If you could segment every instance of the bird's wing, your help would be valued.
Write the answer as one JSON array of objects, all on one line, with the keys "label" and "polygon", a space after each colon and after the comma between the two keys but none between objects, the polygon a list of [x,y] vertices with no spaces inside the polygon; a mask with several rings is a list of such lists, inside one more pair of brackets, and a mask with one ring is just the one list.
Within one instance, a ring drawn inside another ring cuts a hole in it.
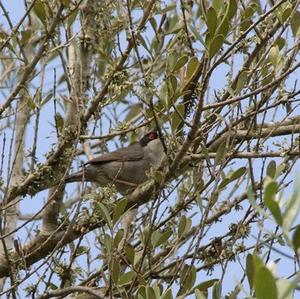
[{"label": "bird's wing", "polygon": [[92,159],[85,163],[85,165],[91,164],[92,165],[101,163],[105,163],[115,161],[119,161],[123,162],[128,161],[134,161],[139,160],[143,158],[144,153],[143,149],[140,144],[136,143],[131,145],[126,148],[122,148],[112,152],[103,154],[96,158]]}]

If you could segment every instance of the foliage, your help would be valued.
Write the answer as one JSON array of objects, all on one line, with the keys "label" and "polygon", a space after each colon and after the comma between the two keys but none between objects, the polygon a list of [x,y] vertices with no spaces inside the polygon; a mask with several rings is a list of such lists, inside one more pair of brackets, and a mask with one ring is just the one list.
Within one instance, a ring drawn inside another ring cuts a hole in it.
[{"label": "foliage", "polygon": [[[298,1],[217,0],[177,1],[146,0],[109,1],[76,0],[26,1],[21,14],[14,14],[13,2],[0,1],[3,16],[0,27],[1,75],[0,117],[1,121],[1,206],[0,295],[8,294],[12,298],[28,296],[32,298],[63,298],[69,295],[80,298],[228,298],[286,299],[299,297],[300,197],[297,177],[300,127],[299,106],[300,10]],[[157,129],[165,144],[166,157],[159,169],[150,171],[148,181],[123,198],[117,194],[113,185],[102,189],[92,184],[64,185],[63,181],[69,171],[73,172],[92,155],[137,141],[145,132]]]}]

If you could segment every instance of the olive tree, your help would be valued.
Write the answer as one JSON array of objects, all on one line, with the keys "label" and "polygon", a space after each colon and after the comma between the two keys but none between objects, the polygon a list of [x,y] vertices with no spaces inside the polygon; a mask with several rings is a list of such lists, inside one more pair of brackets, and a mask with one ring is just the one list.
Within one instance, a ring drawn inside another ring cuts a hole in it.
[{"label": "olive tree", "polygon": [[[300,283],[299,264],[300,231],[298,211],[300,204],[298,169],[300,118],[299,114],[300,20],[299,1],[220,0],[147,0],[54,0],[0,1],[1,17],[0,43],[1,55],[1,101],[0,105],[1,139],[0,295],[9,298],[96,298],[252,298],[265,299],[296,298]],[[65,184],[67,175],[81,168],[83,162],[100,154],[132,143],[151,130],[157,130],[164,146],[165,157],[158,169],[151,169],[148,174],[149,180],[124,197],[117,193],[113,183],[103,188],[91,183]]]}]

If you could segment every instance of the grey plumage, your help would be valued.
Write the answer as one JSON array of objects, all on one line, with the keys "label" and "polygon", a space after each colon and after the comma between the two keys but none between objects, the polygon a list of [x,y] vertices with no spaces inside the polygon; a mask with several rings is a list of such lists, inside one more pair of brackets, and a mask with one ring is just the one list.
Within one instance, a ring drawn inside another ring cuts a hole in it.
[{"label": "grey plumage", "polygon": [[160,165],[164,155],[162,144],[156,132],[150,132],[142,138],[139,142],[112,152],[104,154],[85,163],[83,169],[67,177],[65,181],[67,183],[79,181],[86,181],[93,182],[102,187],[112,184],[116,186],[117,191],[123,194],[133,191],[136,187],[138,185],[144,182],[148,179],[147,175],[151,167],[151,166],[156,167]]}]

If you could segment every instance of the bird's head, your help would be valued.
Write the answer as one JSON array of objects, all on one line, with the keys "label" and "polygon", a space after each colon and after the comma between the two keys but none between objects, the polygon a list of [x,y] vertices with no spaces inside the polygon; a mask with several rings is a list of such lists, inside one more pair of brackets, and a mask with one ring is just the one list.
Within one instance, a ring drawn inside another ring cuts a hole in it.
[{"label": "bird's head", "polygon": [[140,145],[144,147],[148,145],[148,143],[159,138],[158,133],[156,131],[152,131],[148,133],[139,141]]}]

